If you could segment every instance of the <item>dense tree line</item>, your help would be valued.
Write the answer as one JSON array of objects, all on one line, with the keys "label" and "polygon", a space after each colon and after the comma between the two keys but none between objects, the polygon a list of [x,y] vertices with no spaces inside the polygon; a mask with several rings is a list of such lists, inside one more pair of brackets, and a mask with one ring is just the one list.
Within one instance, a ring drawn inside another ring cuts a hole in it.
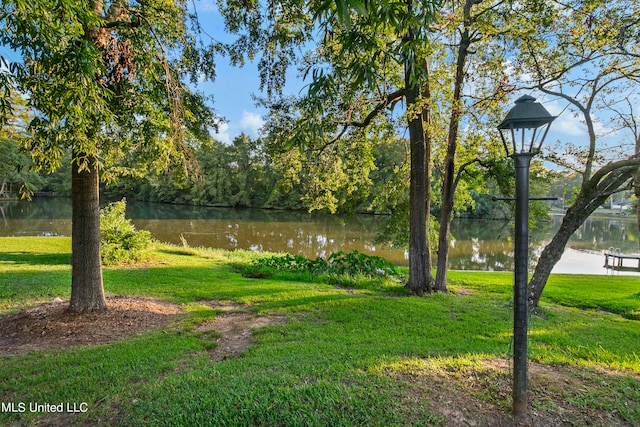
[{"label": "dense tree line", "polygon": [[[310,170],[301,170],[293,176],[270,150],[264,139],[253,139],[243,133],[234,139],[230,146],[211,139],[197,146],[193,151],[195,162],[189,175],[182,175],[170,170],[162,174],[139,177],[124,176],[110,182],[101,184],[101,194],[104,200],[114,200],[124,196],[129,200],[208,206],[220,206],[307,210],[311,208],[308,192],[313,183]],[[347,199],[342,199],[336,211],[343,213],[362,213],[393,214],[389,227],[400,214],[394,197],[398,197],[398,188],[406,179],[407,145],[401,141],[382,141],[374,147],[374,166],[367,179],[367,185],[363,185]],[[29,158],[14,140],[6,139],[0,147],[12,151],[12,166],[6,165],[7,172],[0,171],[0,177],[15,190],[12,196],[18,196],[17,190],[26,179],[33,191],[52,192],[61,197],[69,197],[71,189],[70,172],[71,155],[65,156],[60,169],[50,174],[29,172]],[[468,203],[459,210],[459,215],[481,218],[504,218],[510,215],[508,204],[493,201],[491,197],[500,194],[497,182],[482,174],[467,178],[467,187],[474,188],[469,194]],[[387,230],[381,234],[381,240],[403,243],[401,233],[391,233]],[[22,170],[21,176],[14,175],[16,170]],[[439,214],[437,207],[433,214]]]}]

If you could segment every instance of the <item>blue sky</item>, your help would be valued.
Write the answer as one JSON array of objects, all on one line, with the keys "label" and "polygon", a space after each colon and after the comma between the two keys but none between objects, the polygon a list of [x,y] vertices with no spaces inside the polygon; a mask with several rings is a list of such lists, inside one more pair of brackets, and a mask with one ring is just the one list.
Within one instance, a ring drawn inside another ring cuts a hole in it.
[{"label": "blue sky", "polygon": [[[229,143],[237,136],[243,132],[254,138],[258,136],[258,130],[263,125],[262,116],[265,112],[257,108],[251,96],[253,94],[259,94],[259,81],[256,63],[248,63],[242,68],[230,66],[227,58],[219,57],[216,63],[217,78],[212,82],[201,82],[196,89],[206,95],[213,95],[214,99],[213,107],[227,120],[220,125],[219,133],[213,136],[221,142]],[[232,41],[232,37],[225,33],[222,19],[215,4],[215,0],[201,0],[195,2],[201,24],[207,33],[219,41]],[[10,61],[20,61],[20,56],[6,46],[0,46],[0,55]]]},{"label": "blue sky", "polygon": [[[256,61],[246,63],[243,68],[230,66],[228,58],[219,56],[216,63],[216,79],[212,82],[204,82],[198,85],[197,89],[207,95],[214,95],[214,107],[220,115],[224,117],[226,121],[220,125],[218,133],[212,136],[223,143],[231,143],[234,137],[244,133],[254,138],[259,137],[259,129],[264,123],[262,118],[266,111],[257,107],[251,95],[261,96],[260,85]],[[205,32],[220,42],[231,42],[235,38],[225,32],[223,22],[214,0],[200,0],[195,3],[198,13],[199,20]],[[302,86],[301,82],[289,77],[285,94],[297,94]]]},{"label": "blue sky", "polygon": [[[237,136],[243,132],[255,138],[262,124],[262,117],[263,111],[258,110],[251,97],[251,93],[258,93],[259,83],[256,64],[248,63],[243,68],[231,67],[227,58],[218,57],[216,61],[216,79],[212,82],[208,81],[199,83],[196,89],[206,95],[213,95],[214,101],[213,106],[225,120],[219,127],[218,133],[213,135],[215,139],[228,144]],[[204,31],[218,41],[224,42],[233,40],[224,31],[224,26],[214,0],[203,0],[195,3],[197,7],[198,17]]]},{"label": "blue sky", "polygon": [[[219,127],[219,133],[212,136],[223,143],[230,143],[237,136],[244,132],[254,138],[259,137],[259,130],[263,123],[264,110],[259,109],[252,98],[252,94],[260,95],[257,63],[247,63],[242,68],[230,66],[228,58],[220,56],[216,62],[216,78],[214,82],[207,81],[199,83],[196,89],[206,95],[213,95],[214,99],[213,107],[225,120]],[[197,8],[199,20],[205,32],[220,42],[230,42],[234,38],[225,32],[223,22],[214,0],[199,0],[194,2]],[[0,45],[0,54],[10,62],[20,61],[20,56],[7,46]],[[301,84],[293,79],[286,90],[289,94],[299,92]],[[204,42],[208,42],[205,37]]]}]

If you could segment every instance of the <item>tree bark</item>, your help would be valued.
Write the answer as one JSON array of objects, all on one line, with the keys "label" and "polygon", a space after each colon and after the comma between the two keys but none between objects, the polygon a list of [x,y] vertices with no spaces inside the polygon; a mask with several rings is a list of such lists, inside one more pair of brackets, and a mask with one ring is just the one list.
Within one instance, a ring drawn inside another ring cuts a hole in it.
[{"label": "tree bark", "polygon": [[[539,303],[540,298],[549,276],[552,270],[561,257],[568,241],[573,234],[588,217],[600,204],[596,205],[588,212],[580,208],[584,203],[583,199],[578,201],[570,208],[567,211],[560,227],[549,244],[544,249],[539,259],[529,284],[529,299],[528,303],[530,311],[537,308]],[[607,199],[605,197],[602,202]]]},{"label": "tree bark", "polygon": [[74,312],[84,312],[102,310],[107,308],[104,294],[101,264],[100,243],[99,186],[99,175],[97,161],[97,157],[74,153],[74,160],[72,166],[72,287],[69,311]]},{"label": "tree bark", "polygon": [[453,208],[453,193],[455,189],[451,188],[448,182],[449,175],[453,176],[453,171],[448,171],[450,165],[446,165],[447,169],[445,174],[441,197],[442,200],[438,240],[437,259],[435,284],[434,286],[437,291],[447,292],[447,275],[448,263],[450,226]]},{"label": "tree bark", "polygon": [[[97,154],[85,152],[74,148],[72,155],[72,186],[71,190],[72,204],[72,287],[69,311],[78,313],[83,312],[105,310],[107,307],[104,295],[102,273],[100,245],[99,181],[98,159]],[[101,43],[101,28],[97,27],[85,27],[85,36],[88,41],[99,47]],[[89,4],[96,16],[103,17],[103,0],[92,0]]]},{"label": "tree bark", "polygon": [[[406,105],[409,112],[408,121],[410,144],[410,178],[409,201],[410,205],[409,222],[409,277],[406,287],[413,293],[419,296],[432,291],[432,284],[431,261],[427,230],[428,226],[429,194],[428,165],[427,161],[429,152],[427,148],[428,143],[425,136],[424,121],[425,112],[423,108],[416,111],[417,103],[421,95],[419,82],[412,81],[413,71],[422,65],[415,52],[405,64],[405,73]],[[405,37],[405,42],[411,42],[416,37],[411,29]],[[407,5],[410,12],[412,5],[410,0]]]},{"label": "tree bark", "polygon": [[[425,205],[425,219],[423,227],[426,230],[425,235],[425,254],[427,285],[428,292],[432,292],[433,288],[434,278],[432,272],[432,258],[431,247],[429,237],[429,221],[431,217],[431,189],[430,184],[432,179],[431,168],[431,140],[427,131],[425,131],[423,125],[423,132],[425,144],[425,158],[424,162],[425,176],[425,197],[424,201]],[[422,114],[423,122],[431,126],[431,111],[429,107],[425,107]],[[427,82],[425,91],[425,95],[430,98],[429,86]]]},{"label": "tree bark", "polygon": [[[411,151],[410,156],[411,161],[410,170],[410,211],[409,215],[410,227],[409,258],[409,279],[406,287],[419,296],[431,291],[431,276],[430,259],[428,249],[427,226],[427,208],[426,147],[421,114],[417,114],[409,120],[409,130]],[[418,87],[407,90],[407,106],[414,105],[419,95]]]}]

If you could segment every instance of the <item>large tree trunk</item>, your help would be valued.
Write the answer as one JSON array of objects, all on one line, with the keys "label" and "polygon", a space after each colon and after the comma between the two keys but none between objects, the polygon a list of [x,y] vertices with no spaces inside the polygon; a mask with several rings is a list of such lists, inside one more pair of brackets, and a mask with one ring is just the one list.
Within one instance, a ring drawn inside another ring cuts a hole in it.
[{"label": "large tree trunk", "polygon": [[[431,189],[430,184],[432,179],[431,166],[431,141],[428,135],[428,133],[423,130],[425,137],[425,191],[425,222],[423,226],[426,230],[425,235],[425,254],[426,270],[428,285],[428,291],[432,292],[433,288],[434,278],[432,274],[432,255],[429,234],[429,223],[431,216]],[[431,112],[428,107],[423,110],[423,121],[430,126],[431,122]],[[430,96],[427,88],[427,96]]]},{"label": "large tree trunk", "polygon": [[[84,152],[73,149],[72,170],[72,286],[69,310],[76,313],[103,310],[107,308],[103,287],[100,245],[99,179],[98,160],[97,155]],[[101,38],[101,31],[100,26],[85,28],[85,38],[98,47],[104,42]],[[89,5],[98,18],[103,16],[103,0],[91,0]]]},{"label": "large tree trunk", "polygon": [[[104,295],[101,264],[100,243],[99,186],[99,174],[96,156],[87,157],[80,154],[74,153],[74,160],[72,166],[72,287],[69,311],[74,312],[86,312],[106,309],[106,303]],[[81,166],[84,159],[86,159],[85,167]]]},{"label": "large tree trunk", "polygon": [[[409,246],[409,278],[406,287],[418,296],[432,292],[432,280],[430,251],[427,232],[428,226],[429,197],[428,162],[429,153],[424,126],[424,111],[414,111],[421,94],[419,83],[412,81],[412,71],[421,65],[415,54],[405,65],[405,81],[407,109],[414,112],[408,117],[408,123],[410,143],[410,188],[409,201],[410,205],[409,222],[410,231]],[[414,39],[414,33],[410,30],[405,39],[409,41]],[[410,1],[407,8],[411,8]]]},{"label": "large tree trunk", "polygon": [[[410,212],[409,277],[407,288],[418,296],[431,291],[431,276],[430,255],[428,249],[427,226],[427,200],[426,149],[423,127],[422,114],[417,114],[409,120],[410,150]],[[409,108],[414,105],[419,95],[419,88],[408,89],[407,98],[407,104]]]},{"label": "large tree trunk", "polygon": [[[538,261],[532,277],[529,283],[529,308],[533,309],[537,307],[543,290],[550,274],[554,267],[560,259],[571,236],[597,207],[599,204],[596,205],[589,211],[581,209],[582,200],[576,202],[572,207],[568,209],[560,227],[550,242],[544,249]],[[606,198],[601,201],[604,202]]]}]

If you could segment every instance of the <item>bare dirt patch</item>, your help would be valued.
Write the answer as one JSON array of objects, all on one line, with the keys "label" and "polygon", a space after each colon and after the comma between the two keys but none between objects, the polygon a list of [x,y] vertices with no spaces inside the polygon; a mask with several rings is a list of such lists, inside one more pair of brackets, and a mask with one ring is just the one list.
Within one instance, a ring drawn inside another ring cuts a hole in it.
[{"label": "bare dirt patch", "polygon": [[138,335],[146,331],[164,327],[178,315],[183,312],[179,306],[165,302],[149,299],[121,297],[112,297],[107,299],[108,311],[77,314],[67,311],[68,301],[59,301],[42,305],[0,317],[0,354],[18,354],[43,349],[58,349],[81,345],[95,345],[111,343],[126,337]]},{"label": "bare dirt patch", "polygon": [[220,361],[232,357],[237,357],[249,346],[253,343],[252,336],[253,330],[263,327],[285,323],[285,318],[280,316],[258,316],[246,311],[247,307],[242,305],[234,304],[221,305],[211,301],[208,305],[221,312],[214,320],[202,324],[197,327],[197,332],[214,331],[220,335],[214,339],[217,343],[216,348],[210,351],[211,359]]},{"label": "bare dirt patch", "polygon": [[[59,349],[82,345],[97,345],[110,343],[125,338],[137,335],[149,330],[163,328],[184,311],[177,305],[157,300],[140,298],[113,297],[107,299],[108,310],[100,312],[77,314],[67,312],[68,301],[58,301],[23,310],[17,313],[0,316],[0,355],[20,354],[43,349]],[[197,327],[197,332],[211,331],[217,344],[216,348],[210,351],[211,360],[221,361],[231,357],[236,357],[252,343],[252,331],[257,328],[284,323],[285,317],[277,317],[257,316],[247,311],[247,306],[235,304],[226,304],[215,301],[208,301],[204,303],[219,312],[214,321],[204,323]],[[60,414],[47,414],[39,417],[32,424],[56,427],[77,424],[77,414],[62,413]]]},{"label": "bare dirt patch", "polygon": [[[82,345],[97,345],[110,343],[124,338],[138,335],[148,330],[163,328],[184,311],[179,306],[158,300],[139,298],[113,297],[107,299],[108,310],[99,312],[76,314],[67,311],[68,301],[58,301],[23,310],[17,313],[0,316],[0,355],[19,354],[42,349],[59,349]],[[218,346],[210,352],[212,360],[224,360],[230,357],[236,357],[252,343],[252,331],[260,327],[284,323],[284,317],[272,316],[257,316],[247,311],[247,306],[236,304],[226,304],[215,301],[208,301],[204,303],[221,313],[212,321],[197,326],[196,332],[211,331]]]}]

